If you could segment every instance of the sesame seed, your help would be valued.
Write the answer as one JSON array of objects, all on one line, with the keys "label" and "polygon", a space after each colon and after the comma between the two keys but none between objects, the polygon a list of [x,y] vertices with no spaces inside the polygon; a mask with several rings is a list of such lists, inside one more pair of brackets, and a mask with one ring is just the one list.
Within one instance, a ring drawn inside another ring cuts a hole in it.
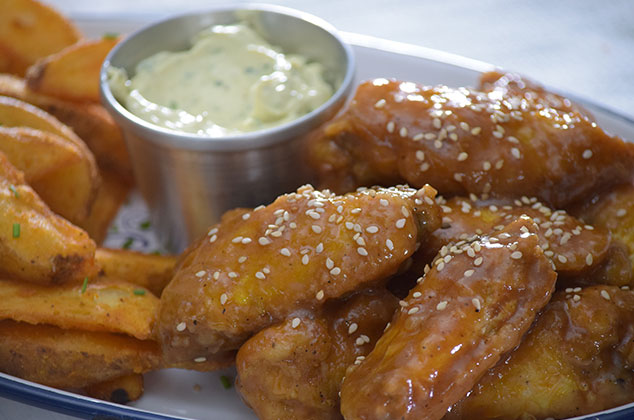
[{"label": "sesame seed", "polygon": [[565,263],[567,262],[567,258],[563,255],[558,255],[557,258],[561,263]]},{"label": "sesame seed", "polygon": [[236,278],[238,277],[237,273],[233,272],[229,272],[228,275],[228,277],[232,278]]},{"label": "sesame seed", "polygon": [[392,241],[389,239],[387,239],[385,243],[386,243],[386,247],[391,251],[394,249],[394,245]]},{"label": "sesame seed", "polygon": [[467,159],[468,158],[468,154],[466,152],[462,152],[458,155],[457,160],[459,161],[463,161]]},{"label": "sesame seed", "polygon": [[353,323],[349,326],[348,330],[348,334],[352,334],[357,331],[358,327],[358,325],[357,323]]},{"label": "sesame seed", "polygon": [[319,243],[315,249],[315,251],[318,255],[320,253],[324,250],[324,246],[323,243]]},{"label": "sesame seed", "polygon": [[181,322],[176,326],[176,330],[180,332],[184,331],[186,328],[186,324],[185,322]]},{"label": "sesame seed", "polygon": [[514,147],[514,148],[511,149],[511,153],[515,158],[519,159],[521,157],[521,153],[520,153],[519,149],[518,149]]},{"label": "sesame seed", "polygon": [[442,142],[439,140],[435,140],[434,142],[434,146],[437,150],[438,149],[442,148]]},{"label": "sesame seed", "polygon": [[210,237],[209,242],[210,243],[212,243],[216,241],[217,240],[217,236],[218,235],[214,234]]},{"label": "sesame seed", "polygon": [[247,237],[245,238],[243,238],[241,242],[243,243],[241,244],[247,244],[252,242],[252,239]]},{"label": "sesame seed", "polygon": [[593,154],[592,150],[588,149],[587,149],[583,152],[582,157],[585,159],[590,159],[593,155]]},{"label": "sesame seed", "polygon": [[232,243],[239,243],[241,242],[243,238],[242,236],[237,236],[239,237],[236,237],[232,239]]},{"label": "sesame seed", "polygon": [[424,138],[424,134],[423,133],[419,133],[417,134],[413,137],[414,142],[415,141],[419,141],[423,139]]},{"label": "sesame seed", "polygon": [[472,135],[476,135],[480,134],[481,130],[481,127],[475,127],[471,129],[471,133]]},{"label": "sesame seed", "polygon": [[238,260],[239,263],[244,263],[247,259],[247,257],[245,256],[241,256]]},{"label": "sesame seed", "polygon": [[419,151],[416,151],[415,156],[417,160],[422,161],[425,159],[425,155],[424,151],[420,150],[417,150]]},{"label": "sesame seed", "polygon": [[365,341],[360,337],[358,337],[355,342],[355,343],[357,346],[361,346],[361,345],[365,344]]},{"label": "sesame seed", "polygon": [[290,251],[286,248],[282,248],[280,251],[280,255],[281,254],[285,256],[290,257],[291,255]]},{"label": "sesame seed", "polygon": [[224,292],[220,297],[220,301],[221,305],[223,305],[227,302],[228,298],[226,294]]},{"label": "sesame seed", "polygon": [[424,163],[419,166],[421,167],[419,167],[422,172],[424,172],[428,170],[430,166],[429,163],[425,162]]},{"label": "sesame seed", "polygon": [[404,217],[408,217],[410,214],[409,210],[404,206],[401,207],[401,212]]},{"label": "sesame seed", "polygon": [[441,120],[437,118],[434,118],[433,120],[433,124],[434,128],[439,129],[441,128],[442,124]]},{"label": "sesame seed", "polygon": [[453,141],[457,141],[458,139],[458,135],[455,133],[450,133],[448,137]]},{"label": "sesame seed", "polygon": [[582,288],[580,287],[576,287],[573,289],[574,290],[572,291],[577,293],[582,291]]},{"label": "sesame seed", "polygon": [[308,255],[304,255],[302,258],[302,263],[303,265],[307,265],[309,262],[309,257]]},{"label": "sesame seed", "polygon": [[335,275],[339,275],[341,273],[341,269],[338,267],[334,267],[331,271],[330,269],[330,274]]},{"label": "sesame seed", "polygon": [[481,309],[481,303],[479,299],[473,297],[472,302],[475,307],[477,312],[479,312]]},{"label": "sesame seed", "polygon": [[575,294],[573,297],[573,300],[576,302],[580,301],[581,297],[579,295]]},{"label": "sesame seed", "polygon": [[406,219],[404,218],[397,220],[396,224],[395,224],[397,229],[401,229],[405,226],[406,222]]},{"label": "sesame seed", "polygon": [[256,271],[255,277],[262,280],[266,278],[265,274],[259,271],[257,273]]},{"label": "sesame seed", "polygon": [[393,133],[395,129],[395,123],[392,121],[390,121],[386,126],[386,128],[389,133]]},{"label": "sesame seed", "polygon": [[[365,242],[364,238],[359,236],[356,240],[357,244],[363,247],[364,246],[366,246],[366,242]],[[355,236],[359,235],[359,233],[358,232]]]},{"label": "sesame seed", "polygon": [[198,277],[203,277],[206,273],[206,271],[202,270],[200,271],[199,271],[195,274],[197,278]]},{"label": "sesame seed", "polygon": [[367,256],[368,254],[367,250],[365,248],[361,247],[360,246],[357,250],[358,254],[362,256]]},{"label": "sesame seed", "polygon": [[321,215],[319,213],[312,210],[308,210],[310,211],[306,212],[307,215],[316,220],[320,219]]},{"label": "sesame seed", "polygon": [[469,269],[464,272],[464,276],[467,277],[469,277],[473,275],[475,271],[473,269]]},{"label": "sesame seed", "polygon": [[512,253],[510,257],[513,259],[521,259],[522,257],[522,252],[518,251],[516,251]]},{"label": "sesame seed", "polygon": [[489,161],[485,161],[483,164],[483,170],[487,171],[491,169],[491,163]]},{"label": "sesame seed", "polygon": [[419,311],[420,308],[418,307],[413,307],[409,309],[407,313],[409,314],[413,314]]},{"label": "sesame seed", "polygon": [[218,280],[220,276],[220,272],[218,271],[216,271],[215,273],[214,271],[213,278],[216,280]]},{"label": "sesame seed", "polygon": [[459,173],[455,173],[453,177],[455,181],[460,182],[461,182],[463,175],[464,174]]},{"label": "sesame seed", "polygon": [[290,224],[289,222],[289,226],[291,229],[295,229],[297,226],[297,224],[295,222],[291,222]]},{"label": "sesame seed", "polygon": [[481,257],[479,257],[475,259],[473,263],[476,266],[480,266],[482,264],[483,260],[483,258]]},{"label": "sesame seed", "polygon": [[210,236],[216,234],[218,232],[218,228],[216,227],[213,228],[209,230],[211,231],[208,232],[208,236]]},{"label": "sesame seed", "polygon": [[317,300],[322,300],[324,297],[324,292],[325,291],[321,290],[317,292],[316,297]]},{"label": "sesame seed", "polygon": [[389,204],[388,200],[384,199],[380,199],[380,201],[379,199],[380,205],[384,206],[388,206]]},{"label": "sesame seed", "polygon": [[399,132],[400,136],[403,137],[407,137],[408,131],[406,127],[402,127]]},{"label": "sesame seed", "polygon": [[609,294],[606,290],[601,290],[600,295],[605,299],[609,301],[611,298]]},{"label": "sesame seed", "polygon": [[380,229],[376,226],[370,226],[366,228],[366,232],[373,234],[378,232],[379,230]]},{"label": "sesame seed", "polygon": [[206,357],[202,356],[204,357],[198,357],[194,359],[194,362],[198,363],[202,363],[206,361],[207,360]]},{"label": "sesame seed", "polygon": [[412,296],[415,298],[418,298],[422,296],[422,293],[420,292],[414,292]]},{"label": "sesame seed", "polygon": [[502,168],[504,163],[504,160],[500,159],[502,160],[498,160],[495,165],[496,169],[498,169],[498,170]]},{"label": "sesame seed", "polygon": [[618,217],[622,217],[626,215],[627,213],[628,212],[624,209],[620,209],[616,212],[616,216]]},{"label": "sesame seed", "polygon": [[593,263],[593,255],[590,253],[588,253],[585,260],[586,264],[586,265],[591,266]]},{"label": "sesame seed", "polygon": [[436,305],[436,310],[441,311],[447,308],[448,302],[446,301],[442,301]]},{"label": "sesame seed", "polygon": [[444,261],[441,261],[437,266],[437,271],[442,271],[442,269],[443,269],[445,265]]},{"label": "sesame seed", "polygon": [[385,106],[386,102],[386,100],[385,99],[381,99],[377,101],[374,106],[378,109],[379,108],[383,108]]},{"label": "sesame seed", "polygon": [[336,210],[337,212],[337,213],[341,214],[343,211],[343,206],[341,205],[339,205]]},{"label": "sesame seed", "polygon": [[326,266],[329,270],[333,268],[334,266],[334,261],[330,258],[328,257],[326,261]]},{"label": "sesame seed", "polygon": [[299,326],[301,322],[300,318],[297,317],[293,319],[291,323],[291,327],[294,329],[298,327]]},{"label": "sesame seed", "polygon": [[263,245],[267,245],[271,243],[271,240],[265,237],[260,237],[258,240],[259,244],[265,246]]},{"label": "sesame seed", "polygon": [[437,135],[434,133],[426,133],[424,137],[425,137],[426,140],[433,140],[437,138]]},{"label": "sesame seed", "polygon": [[316,225],[312,225],[311,228],[314,233],[318,234],[322,232],[322,228],[320,226]]},{"label": "sesame seed", "polygon": [[464,122],[460,122],[460,128],[466,131],[469,131],[470,129],[469,125],[467,124],[469,123]]}]

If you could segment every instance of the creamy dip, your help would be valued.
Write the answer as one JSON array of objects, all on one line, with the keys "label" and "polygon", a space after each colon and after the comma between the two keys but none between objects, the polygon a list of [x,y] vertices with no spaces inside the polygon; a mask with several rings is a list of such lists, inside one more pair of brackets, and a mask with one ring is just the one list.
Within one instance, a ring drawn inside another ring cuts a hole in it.
[{"label": "creamy dip", "polygon": [[310,62],[301,55],[286,55],[266,42],[263,38],[246,24],[239,23],[231,25],[217,25],[203,31],[194,37],[191,50],[177,52],[161,52],[142,61],[137,66],[134,76],[128,80],[125,70],[114,68],[109,69],[109,83],[115,97],[131,112],[141,118],[156,125],[179,131],[217,137],[273,127],[296,119],[320,106],[333,94],[333,89],[324,79],[324,68],[320,63]]}]

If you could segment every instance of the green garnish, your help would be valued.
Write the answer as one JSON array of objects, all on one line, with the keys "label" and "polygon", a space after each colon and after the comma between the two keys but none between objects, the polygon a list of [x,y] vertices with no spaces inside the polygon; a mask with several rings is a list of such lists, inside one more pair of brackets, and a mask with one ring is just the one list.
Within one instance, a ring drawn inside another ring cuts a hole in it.
[{"label": "green garnish", "polygon": [[157,250],[156,250],[151,253],[154,255],[162,255],[161,251]]},{"label": "green garnish", "polygon": [[178,104],[177,102],[172,100],[172,101],[169,102],[168,107],[174,110],[178,109]]},{"label": "green garnish", "polygon": [[140,229],[145,230],[149,229],[151,225],[151,222],[149,221],[144,221],[139,224]]},{"label": "green garnish", "polygon": [[125,249],[129,249],[133,243],[134,241],[134,239],[130,237],[129,238],[128,237],[124,243],[123,242],[122,248]]},{"label": "green garnish", "polygon": [[141,296],[145,295],[145,290],[141,289],[136,289],[133,291],[134,295]]},{"label": "green garnish", "polygon": [[84,293],[85,293],[89,279],[88,277],[85,277],[83,283],[81,290],[82,295]]},{"label": "green garnish", "polygon": [[20,238],[21,226],[19,223],[14,223],[13,226],[13,238]]},{"label": "green garnish", "polygon": [[107,40],[111,40],[115,39],[119,37],[119,34],[115,32],[107,32],[102,35],[103,40],[104,39]]},{"label": "green garnish", "polygon": [[225,375],[221,375],[220,378],[220,380],[222,384],[225,389],[229,389],[232,387],[232,383],[230,379],[226,376]]},{"label": "green garnish", "polygon": [[17,199],[19,196],[19,194],[15,186],[14,185],[10,185],[9,188],[12,193],[13,191],[13,193]]}]

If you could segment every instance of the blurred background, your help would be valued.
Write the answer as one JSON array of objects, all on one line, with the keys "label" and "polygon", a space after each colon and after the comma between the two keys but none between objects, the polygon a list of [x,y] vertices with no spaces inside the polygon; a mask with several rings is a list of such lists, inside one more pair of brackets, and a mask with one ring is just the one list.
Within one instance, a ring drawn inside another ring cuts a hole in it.
[{"label": "blurred background", "polygon": [[[328,21],[341,31],[353,32],[437,49],[484,61],[525,74],[543,83],[594,101],[634,117],[634,0],[598,0],[534,0],[530,1],[510,0],[456,0],[446,1],[412,0],[272,0],[268,2],[298,9],[314,14]],[[107,19],[154,20],[164,16],[228,3],[237,4],[242,2],[217,0],[112,0],[100,2],[87,2],[83,0],[44,0],[77,20]]]}]

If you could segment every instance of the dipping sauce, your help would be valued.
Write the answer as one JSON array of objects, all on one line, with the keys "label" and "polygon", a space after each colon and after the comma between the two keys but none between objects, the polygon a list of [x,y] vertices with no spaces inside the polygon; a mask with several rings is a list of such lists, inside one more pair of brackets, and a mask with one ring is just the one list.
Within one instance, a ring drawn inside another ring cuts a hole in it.
[{"label": "dipping sauce", "polygon": [[270,45],[257,33],[243,22],[230,25],[216,25],[201,32],[193,38],[191,50],[177,52],[161,52],[142,61],[137,66],[134,75],[130,80],[123,69],[111,68],[108,73],[110,86],[116,98],[132,113],[153,124],[178,131],[216,137],[253,131],[276,126],[296,119],[319,107],[333,94],[333,87],[324,80],[324,66],[299,55],[286,55],[278,48]]}]

